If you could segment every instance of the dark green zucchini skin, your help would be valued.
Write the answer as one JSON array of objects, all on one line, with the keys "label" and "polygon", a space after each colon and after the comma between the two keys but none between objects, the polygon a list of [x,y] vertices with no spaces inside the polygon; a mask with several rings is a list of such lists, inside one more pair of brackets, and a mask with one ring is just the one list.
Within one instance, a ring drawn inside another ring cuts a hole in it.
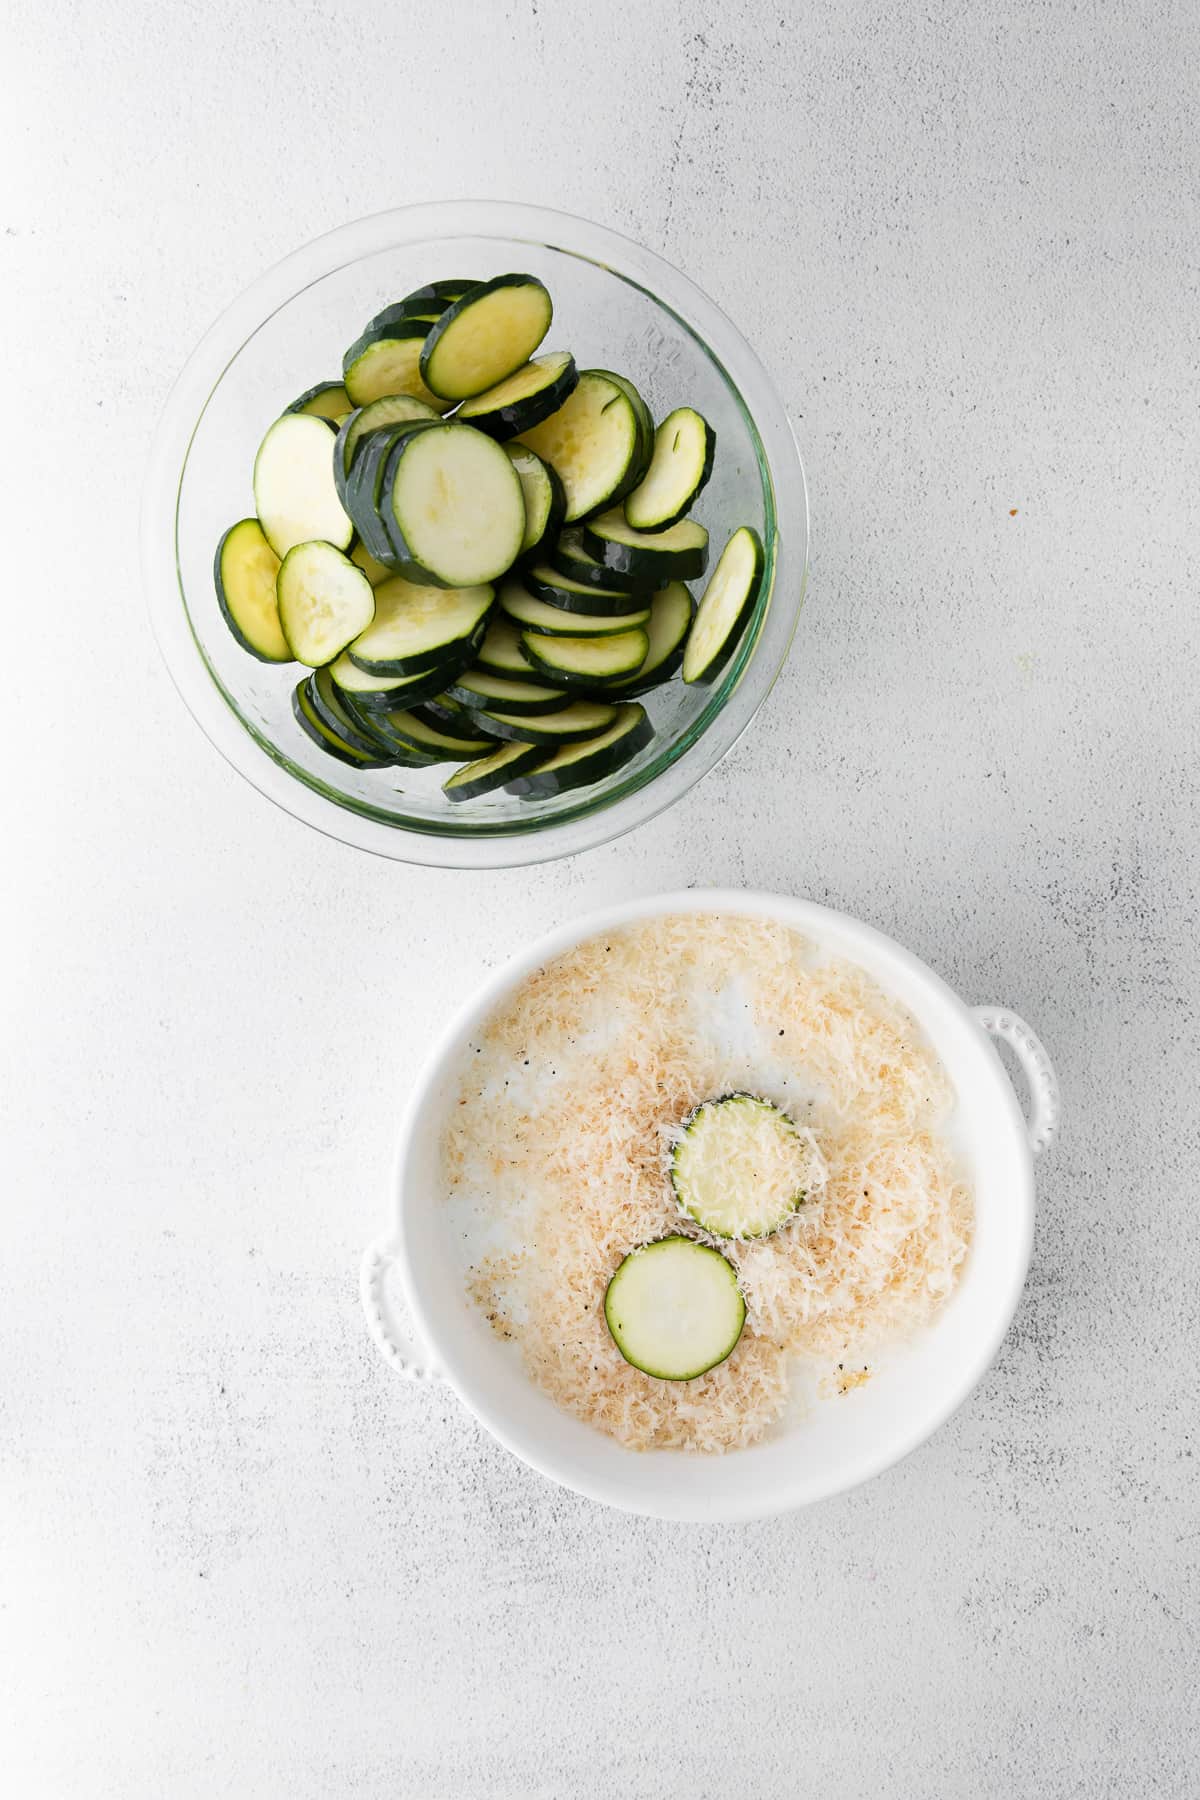
[{"label": "dark green zucchini skin", "polygon": [[[470,712],[483,712],[490,709],[511,715],[534,717],[559,710],[568,703],[568,697],[562,685],[548,683],[533,668],[527,668],[520,676],[506,673],[498,678],[503,682],[521,682],[535,689],[544,689],[544,697],[513,700],[494,690],[496,685],[483,679],[492,672],[481,669],[462,670],[446,683],[443,698],[452,701]],[[485,690],[490,684],[494,691],[489,695]],[[475,685],[471,685],[477,676],[482,679]]]},{"label": "dark green zucchini skin", "polygon": [[411,320],[438,316],[449,305],[460,299],[479,284],[475,279],[451,280],[431,282],[416,289],[399,301],[391,303],[383,308],[368,321],[365,331]]},{"label": "dark green zucchini skin", "polygon": [[407,573],[388,527],[387,494],[390,490],[388,473],[391,454],[409,435],[436,425],[437,420],[413,420],[398,423],[367,435],[356,452],[349,472],[345,479],[346,494],[343,503],[368,550],[383,565],[403,574]]},{"label": "dark green zucchini skin", "polygon": [[[468,666],[473,660],[486,629],[487,617],[486,613],[469,635],[442,647],[419,652],[410,657],[375,660],[356,654],[352,645],[346,649],[350,660],[365,673],[382,676],[393,675],[398,677],[436,674],[442,676],[442,688],[446,686],[449,671],[457,665],[456,670]],[[408,700],[403,703],[407,709]]]},{"label": "dark green zucchini skin", "polygon": [[341,695],[327,667],[315,670],[309,681],[307,696],[310,705],[317,718],[361,755],[370,758],[387,754],[387,748],[366,722],[358,719],[351,708],[343,704]]},{"label": "dark green zucchini skin", "polygon": [[506,715],[500,708],[496,712],[479,709],[475,714],[482,729],[497,739],[537,744],[547,753],[599,735],[610,728],[614,720],[610,718],[609,723],[599,727],[592,725],[567,731],[549,729],[544,725],[542,715]]},{"label": "dark green zucchini skin", "polygon": [[289,657],[273,657],[265,655],[245,637],[229,604],[222,569],[222,559],[227,542],[235,531],[250,524],[258,526],[257,518],[237,521],[222,534],[216,549],[214,561],[214,583],[219,610],[226,624],[239,646],[257,660],[273,667],[278,667],[293,659]]},{"label": "dark green zucchini skin", "polygon": [[[317,384],[300,395],[288,406],[283,410],[287,413],[303,413],[312,401],[323,395],[336,391],[344,393],[343,381],[325,381]],[[313,416],[327,416],[324,414],[317,414]]]},{"label": "dark green zucchini skin", "polygon": [[486,398],[486,394],[463,403],[462,420],[500,441],[507,441],[534,427],[559,409],[578,384],[579,372],[572,355],[562,370],[541,388],[511,403],[480,411],[473,410],[478,401]]}]

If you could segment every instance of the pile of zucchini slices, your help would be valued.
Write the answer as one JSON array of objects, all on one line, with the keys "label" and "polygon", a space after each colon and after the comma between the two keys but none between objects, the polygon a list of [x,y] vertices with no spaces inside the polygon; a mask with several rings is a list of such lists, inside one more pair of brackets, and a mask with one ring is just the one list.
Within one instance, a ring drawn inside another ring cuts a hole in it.
[{"label": "pile of zucchini slices", "polygon": [[641,697],[680,672],[685,683],[709,683],[727,662],[756,603],[763,576],[763,547],[752,527],[736,530],[718,559],[697,607],[687,585],[708,571],[708,532],[687,516],[713,470],[714,432],[697,411],[681,406],[656,427],[632,382],[605,369],[579,370],[569,350],[536,354],[553,319],[550,293],[534,276],[511,273],[488,281],[435,281],[378,312],[343,356],[343,381],[322,383],[296,400],[262,438],[252,473],[256,515],[230,526],[217,547],[214,578],[221,612],[242,648],[265,662],[307,665],[292,702],[297,726],[326,753],[358,769],[456,766],[443,786],[449,800],[472,800],[501,788],[534,801],[606,777],[636,755],[653,737]]},{"label": "pile of zucchini slices", "polygon": [[[743,1241],[767,1237],[785,1225],[805,1202],[810,1164],[808,1141],[780,1108],[756,1096],[738,1092],[702,1103],[684,1120],[671,1151],[670,1178],[680,1213],[710,1239]],[[726,1360],[738,1344],[747,1316],[735,1265],[718,1247],[680,1231],[636,1248],[623,1259],[608,1284],[604,1301],[605,1320],[618,1351],[635,1369],[663,1381],[693,1380]]]}]

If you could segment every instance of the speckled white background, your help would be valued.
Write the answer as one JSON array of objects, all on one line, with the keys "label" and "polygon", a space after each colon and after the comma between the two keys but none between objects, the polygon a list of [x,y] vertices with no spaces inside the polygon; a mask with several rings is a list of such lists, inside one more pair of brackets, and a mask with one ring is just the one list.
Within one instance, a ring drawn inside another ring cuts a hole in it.
[{"label": "speckled white background", "polygon": [[[1196,1226],[1198,249],[1194,102],[1200,27],[1191,0],[873,7],[854,0],[519,4],[18,0],[3,73],[0,286],[6,376],[4,790],[3,1246],[0,1266],[0,1785],[7,1800],[504,1800],[1194,1795],[1197,1790]],[[355,854],[294,825],[224,767],[178,705],[144,624],[134,517],[149,431],[195,337],[246,281],[308,236],[385,205],[466,193],[559,204],[642,237],[698,279],[743,327],[781,383],[807,458],[815,517],[811,592],[792,663],[754,729],[722,768],[642,834],[568,864],[484,878],[420,872]],[[1061,1069],[1067,1129],[1041,1173],[1035,1266],[1012,1335],[977,1396],[927,1448],[867,1488],[812,1512],[743,1530],[684,1530],[610,1514],[547,1485],[488,1442],[444,1392],[399,1384],[370,1349],[356,1301],[356,1256],[382,1221],[395,1105],[443,1009],[529,933],[612,897],[688,882],[742,882],[800,892],[863,916],[910,944],[971,1000],[1014,1004],[1041,1029]]]}]

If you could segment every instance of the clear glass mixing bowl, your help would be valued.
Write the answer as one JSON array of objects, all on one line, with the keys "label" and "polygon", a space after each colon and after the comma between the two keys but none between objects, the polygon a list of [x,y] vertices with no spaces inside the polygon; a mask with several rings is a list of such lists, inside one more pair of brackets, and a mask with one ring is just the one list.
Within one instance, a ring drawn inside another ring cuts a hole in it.
[{"label": "clear glass mixing bowl", "polygon": [[[142,514],[142,563],[154,631],[176,686],[205,733],[240,773],[294,816],[348,843],[408,862],[481,869],[533,862],[579,852],[628,831],[671,805],[728,751],[762,703],[787,655],[804,595],[808,548],[807,496],[799,453],[780,397],[749,346],[722,312],[685,277],[648,250],[613,232],[558,212],[497,202],[454,202],[395,209],[340,228],[290,255],[240,296],[200,342],[170,395],[152,450]],[[556,315],[545,347],[569,347],[580,365],[614,368],[636,381],[656,418],[680,403],[698,407],[717,433],[714,473],[696,508],[717,553],[733,528],[752,523],[764,541],[767,573],[754,617],[718,684],[686,689],[677,679],[644,698],[656,735],[635,760],[599,784],[533,803],[500,793],[469,803],[450,803],[440,789],[448,769],[356,771],[331,760],[299,732],[289,704],[299,669],[261,664],[240,649],[221,619],[213,589],[213,551],[224,528],[254,510],[250,484],[255,450],[267,426],[297,394],[321,379],[338,379],[343,349],[379,307],[433,278],[466,274],[484,278],[510,270],[530,271],[546,282]]]}]

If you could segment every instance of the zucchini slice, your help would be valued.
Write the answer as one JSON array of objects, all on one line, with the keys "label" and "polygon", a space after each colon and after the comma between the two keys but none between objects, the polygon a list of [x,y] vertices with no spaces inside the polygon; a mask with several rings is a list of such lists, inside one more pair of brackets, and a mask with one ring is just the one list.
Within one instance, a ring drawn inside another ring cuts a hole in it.
[{"label": "zucchini slice", "polygon": [[563,573],[546,564],[536,564],[523,571],[522,579],[529,592],[536,598],[565,611],[613,617],[626,616],[646,610],[648,591],[631,592],[624,588],[601,588]]},{"label": "zucchini slice", "polygon": [[617,575],[642,582],[657,589],[671,580],[691,580],[703,574],[707,565],[708,549],[708,532],[702,525],[686,519],[655,533],[642,533],[629,526],[622,508],[614,508],[583,524],[581,535],[583,545],[604,567],[612,569]]},{"label": "zucchini slice", "polygon": [[448,401],[464,400],[486,392],[527,363],[549,330],[553,309],[549,292],[539,280],[527,274],[508,274],[480,284],[449,305],[429,332],[420,357],[420,376],[430,391]]},{"label": "zucchini slice", "polygon": [[343,355],[343,376],[345,388],[353,406],[362,406],[385,396],[405,394],[415,397],[437,409],[437,398],[425,385],[420,372],[421,353],[431,327],[427,320],[408,318],[369,327]]},{"label": "zucchini slice", "polygon": [[279,620],[284,636],[296,660],[315,668],[331,661],[369,625],[375,614],[375,593],[362,570],[356,567],[341,551],[328,542],[314,541],[295,545],[283,559],[277,578]]},{"label": "zucchini slice", "polygon": [[552,466],[560,477],[566,496],[565,521],[571,522],[617,500],[640,479],[641,440],[637,414],[626,392],[608,375],[592,370],[581,372],[576,388],[557,412],[522,435],[522,441]]},{"label": "zucchini slice", "polygon": [[685,684],[710,683],[726,664],[758,599],[764,571],[763,545],[754,529],[746,525],[734,532],[723,550],[699,604],[684,654],[682,671]]},{"label": "zucchini slice", "polygon": [[555,541],[562,526],[566,503],[564,491],[556,471],[522,443],[506,443],[504,447],[517,472],[521,484],[526,516],[526,523],[521,546],[521,557],[537,558],[545,547]]},{"label": "zucchini slice", "polygon": [[619,575],[604,566],[583,547],[581,528],[577,524],[563,529],[544,559],[556,573],[570,576],[577,583],[608,591],[627,591],[631,593],[645,593],[645,583]]},{"label": "zucchini slice", "polygon": [[382,736],[402,750],[421,757],[428,763],[452,761],[469,762],[496,748],[496,739],[480,730],[471,738],[448,732],[422,719],[408,709],[398,709],[376,715],[374,723]]},{"label": "zucchini slice", "polygon": [[373,587],[393,577],[396,572],[373,557],[362,540],[358,537],[352,546],[349,553],[351,559],[365,574]]},{"label": "zucchini slice", "polygon": [[522,647],[536,671],[560,681],[566,686],[604,686],[633,678],[643,666],[650,645],[646,631],[636,628],[625,632],[608,634],[593,638],[550,636],[526,631],[521,636]]},{"label": "zucchini slice", "polygon": [[271,664],[292,661],[292,653],[280,627],[276,581],[281,562],[267,540],[257,518],[243,519],[228,529],[218,543],[214,561],[214,579],[219,608],[231,632],[241,646],[260,660]]},{"label": "zucchini slice", "polygon": [[311,676],[300,682],[293,692],[292,703],[293,715],[306,736],[332,757],[354,768],[369,769],[385,767],[392,761],[391,757],[381,750],[372,755],[362,753],[324,723],[313,707],[310,688]]},{"label": "zucchini slice", "polygon": [[479,667],[468,669],[445,684],[445,696],[476,713],[496,709],[509,714],[531,716],[558,711],[569,702],[569,696],[563,688],[548,685],[533,672],[527,663],[523,663],[523,677],[496,675]]},{"label": "zucchini slice", "polygon": [[761,1238],[778,1230],[806,1200],[810,1166],[808,1145],[791,1119],[772,1103],[747,1093],[732,1093],[700,1104],[684,1120],[671,1154],[670,1173],[673,1190],[681,1210],[714,1236],[741,1239]]},{"label": "zucchini slice", "polygon": [[715,452],[716,435],[701,414],[686,406],[670,412],[656,430],[650,464],[640,483],[625,497],[624,514],[629,525],[640,531],[659,532],[672,526],[684,517],[711,476]]},{"label": "zucchini slice", "polygon": [[365,332],[416,317],[435,321],[446,307],[478,284],[477,279],[465,279],[458,280],[434,281],[416,289],[399,301],[390,303],[368,321]]},{"label": "zucchini slice", "polygon": [[372,675],[358,668],[344,651],[330,666],[330,673],[343,702],[351,708],[356,716],[367,711],[383,711],[409,707],[425,700],[435,698],[458,671],[458,662],[440,663],[431,670],[405,677]]},{"label": "zucchini slice", "polygon": [[491,618],[476,658],[479,669],[490,674],[528,679],[530,669],[520,647],[520,632],[514,622],[500,613]]},{"label": "zucchini slice", "polygon": [[638,1248],[625,1257],[608,1284],[604,1301],[605,1321],[621,1357],[642,1373],[664,1381],[692,1380],[725,1361],[737,1345],[745,1323],[746,1309],[735,1269],[719,1251],[682,1235],[673,1235]]},{"label": "zucchini slice", "polygon": [[475,714],[481,728],[492,733],[494,737],[547,746],[571,744],[592,738],[609,728],[616,720],[616,708],[601,702],[581,699],[556,711],[534,715],[508,713],[490,709],[478,709]]},{"label": "zucchini slice", "polygon": [[646,628],[649,641],[648,651],[641,667],[629,681],[619,684],[619,698],[632,698],[664,683],[674,675],[682,664],[686,641],[694,613],[691,596],[684,584],[675,581],[652,597],[649,623]]},{"label": "zucchini slice", "polygon": [[419,419],[379,428],[361,441],[344,483],[346,506],[363,541],[377,561],[395,570],[398,558],[383,515],[385,485],[391,453],[407,434],[431,428],[432,421]]},{"label": "zucchini slice", "polygon": [[452,588],[466,588],[498,578],[517,560],[526,525],[521,481],[512,462],[500,446],[482,432],[454,421],[410,430],[395,445],[387,465],[383,503],[386,528],[402,569],[413,578],[424,577]]},{"label": "zucchini slice", "polygon": [[343,383],[339,382],[322,382],[302,394],[285,409],[286,413],[321,417],[335,422],[351,408],[351,402]]},{"label": "zucchini slice", "polygon": [[614,615],[592,613],[576,613],[533,596],[521,581],[511,580],[502,585],[499,596],[502,612],[520,627],[554,635],[584,637],[625,630],[646,625],[650,616],[649,604],[645,605],[636,612]]},{"label": "zucchini slice", "polygon": [[309,414],[287,413],[270,425],[256,453],[253,474],[255,509],[267,541],[281,560],[295,545],[321,539],[340,549],[349,548],[354,528],[340,500],[334,478],[332,451],[335,438],[330,422]]},{"label": "zucchini slice", "polygon": [[511,742],[503,745],[487,757],[474,761],[455,771],[443,785],[443,791],[450,801],[463,801],[478,798],[504,787],[510,779],[545,758],[542,746]]},{"label": "zucchini slice", "polygon": [[342,697],[329,665],[316,670],[307,684],[308,698],[317,717],[336,735],[366,757],[388,756],[388,747],[373,730],[369,715],[358,717],[352,702]]},{"label": "zucchini slice", "polygon": [[631,486],[642,477],[650,461],[653,447],[654,431],[652,416],[648,406],[638,388],[630,378],[610,369],[599,369],[595,372],[603,375],[624,393],[633,407],[638,424],[639,450],[636,468],[631,474]]},{"label": "zucchini slice", "polygon": [[473,653],[477,632],[481,633],[494,593],[488,584],[452,589],[416,585],[401,577],[394,577],[374,590],[375,617],[348,646],[351,662],[371,675],[411,676],[440,667],[468,648]]},{"label": "zucchini slice", "polygon": [[334,454],[335,474],[341,496],[345,502],[344,483],[349,474],[357,448],[364,436],[383,427],[418,420],[437,421],[440,415],[424,402],[409,394],[386,395],[352,411],[339,428],[336,449]]},{"label": "zucchini slice", "polygon": [[548,798],[570,789],[590,784],[612,774],[630,760],[652,740],[653,729],[644,708],[638,703],[620,705],[614,723],[598,735],[562,748],[509,783],[509,791],[529,799]]},{"label": "zucchini slice", "polygon": [[496,385],[462,403],[455,416],[499,440],[512,438],[540,423],[563,404],[578,383],[578,373],[573,355],[568,351],[559,351],[535,358]]}]

